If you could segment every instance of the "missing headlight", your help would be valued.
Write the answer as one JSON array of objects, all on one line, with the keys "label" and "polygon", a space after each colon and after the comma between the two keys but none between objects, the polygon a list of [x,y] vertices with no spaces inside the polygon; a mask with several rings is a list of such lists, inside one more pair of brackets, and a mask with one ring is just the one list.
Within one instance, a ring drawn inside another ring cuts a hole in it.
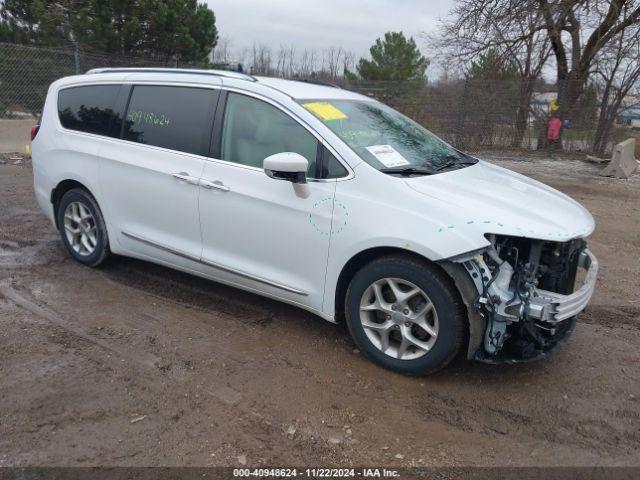
[{"label": "missing headlight", "polygon": [[496,361],[507,358],[521,361],[547,351],[570,331],[569,322],[565,325],[545,321],[528,314],[537,306],[531,304],[538,290],[552,292],[565,295],[573,291],[580,254],[585,248],[585,242],[580,239],[567,242],[553,242],[517,237],[497,235],[486,235],[492,246],[480,253],[460,259],[473,279],[478,292],[475,304],[477,309],[487,320],[484,343],[484,351],[480,354],[485,360]]}]

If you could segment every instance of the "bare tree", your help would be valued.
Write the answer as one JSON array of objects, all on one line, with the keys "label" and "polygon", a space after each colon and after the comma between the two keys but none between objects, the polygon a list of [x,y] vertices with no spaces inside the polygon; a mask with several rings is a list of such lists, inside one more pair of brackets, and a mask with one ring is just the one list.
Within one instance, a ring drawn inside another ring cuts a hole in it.
[{"label": "bare tree", "polygon": [[316,50],[309,50],[305,49],[300,56],[298,72],[297,73],[298,76],[304,78],[310,77],[315,68],[316,54]]},{"label": "bare tree", "polygon": [[285,77],[286,64],[287,50],[284,46],[280,46],[280,47],[276,54],[276,59],[275,72],[277,76]]},{"label": "bare tree", "polygon": [[226,36],[223,36],[219,38],[217,43],[213,51],[212,61],[216,64],[228,64],[232,62],[232,44],[230,38]]},{"label": "bare tree", "polygon": [[254,44],[252,48],[251,72],[255,74],[272,74],[272,55],[271,50],[268,46],[261,44]]},{"label": "bare tree", "polygon": [[297,73],[298,65],[296,51],[295,47],[292,44],[287,51],[285,69],[285,78],[294,78]]},{"label": "bare tree", "polygon": [[344,53],[342,47],[330,47],[327,51],[327,75],[330,80],[334,80],[343,72],[338,72],[341,65],[341,58]]},{"label": "bare tree", "polygon": [[634,88],[640,88],[640,25],[636,24],[633,28],[629,28],[618,35],[613,42],[605,47],[600,53],[596,59],[595,73],[602,92],[599,115],[592,148],[595,153],[602,154],[606,149],[615,121],[619,114],[625,99]]},{"label": "bare tree", "polygon": [[629,27],[640,21],[640,0],[536,0],[544,20],[544,26],[548,36],[556,62],[558,89],[558,100],[562,114],[571,116],[576,105],[586,86],[594,62],[600,51]]},{"label": "bare tree", "polygon": [[519,92],[514,131],[512,141],[513,146],[520,146],[524,136],[530,112],[530,106],[535,82],[540,76],[550,54],[550,43],[544,29],[544,19],[537,5],[537,0],[459,0],[451,12],[450,19],[442,23],[440,30],[436,36],[425,35],[429,44],[434,47],[441,62],[448,66],[454,64],[466,66],[491,49],[499,53],[506,64],[516,69],[519,79]]},{"label": "bare tree", "polygon": [[339,76],[343,76],[345,71],[352,71],[355,69],[356,59],[356,55],[352,52],[346,51],[343,53],[342,70]]},{"label": "bare tree", "polygon": [[247,66],[249,71],[254,74],[273,75],[285,78],[317,78],[332,81],[337,81],[342,77],[345,67],[350,68],[355,61],[355,55],[351,52],[345,50],[341,47],[333,47],[320,51],[313,49],[297,50],[295,45],[281,45],[274,53],[267,45],[254,43],[252,47],[234,51],[231,47],[231,41],[227,38],[223,38],[214,52],[214,63],[228,63],[236,61]]}]

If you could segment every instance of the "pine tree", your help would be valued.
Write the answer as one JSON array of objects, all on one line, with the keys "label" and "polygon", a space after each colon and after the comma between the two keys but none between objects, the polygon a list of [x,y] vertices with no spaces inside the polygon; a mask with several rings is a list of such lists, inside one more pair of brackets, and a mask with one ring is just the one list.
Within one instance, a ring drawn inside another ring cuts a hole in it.
[{"label": "pine tree", "polygon": [[375,43],[370,49],[371,60],[362,58],[356,66],[357,76],[351,72],[345,70],[345,75],[350,78],[358,77],[364,80],[385,80],[398,81],[415,80],[426,81],[425,71],[430,61],[422,55],[412,37],[407,39],[402,32],[387,32],[383,39],[377,39]]}]

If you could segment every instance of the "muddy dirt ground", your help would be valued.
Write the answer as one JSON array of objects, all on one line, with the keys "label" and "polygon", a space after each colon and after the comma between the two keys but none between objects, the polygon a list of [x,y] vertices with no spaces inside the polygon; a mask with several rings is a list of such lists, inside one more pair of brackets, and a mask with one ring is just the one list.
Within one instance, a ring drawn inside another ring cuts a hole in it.
[{"label": "muddy dirt ground", "polygon": [[582,202],[595,216],[599,227],[589,242],[601,265],[597,291],[568,345],[555,357],[533,365],[491,366],[460,360],[442,372],[427,378],[408,378],[382,370],[365,360],[355,349],[345,329],[288,306],[144,262],[121,258],[97,271],[77,265],[65,254],[58,236],[34,202],[30,164],[0,165],[0,465],[124,465],[273,466],[640,465],[640,175],[627,181],[596,177],[598,167],[576,160],[556,160],[485,154],[485,158],[545,181]]}]

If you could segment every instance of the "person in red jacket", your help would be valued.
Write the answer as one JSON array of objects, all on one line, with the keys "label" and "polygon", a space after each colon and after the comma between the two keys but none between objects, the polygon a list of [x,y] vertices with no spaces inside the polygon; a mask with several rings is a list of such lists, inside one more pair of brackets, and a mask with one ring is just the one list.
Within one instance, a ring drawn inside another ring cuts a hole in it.
[{"label": "person in red jacket", "polygon": [[555,152],[560,145],[560,141],[562,126],[562,121],[557,115],[553,115],[549,120],[547,126],[547,139],[548,147],[550,152]]}]

